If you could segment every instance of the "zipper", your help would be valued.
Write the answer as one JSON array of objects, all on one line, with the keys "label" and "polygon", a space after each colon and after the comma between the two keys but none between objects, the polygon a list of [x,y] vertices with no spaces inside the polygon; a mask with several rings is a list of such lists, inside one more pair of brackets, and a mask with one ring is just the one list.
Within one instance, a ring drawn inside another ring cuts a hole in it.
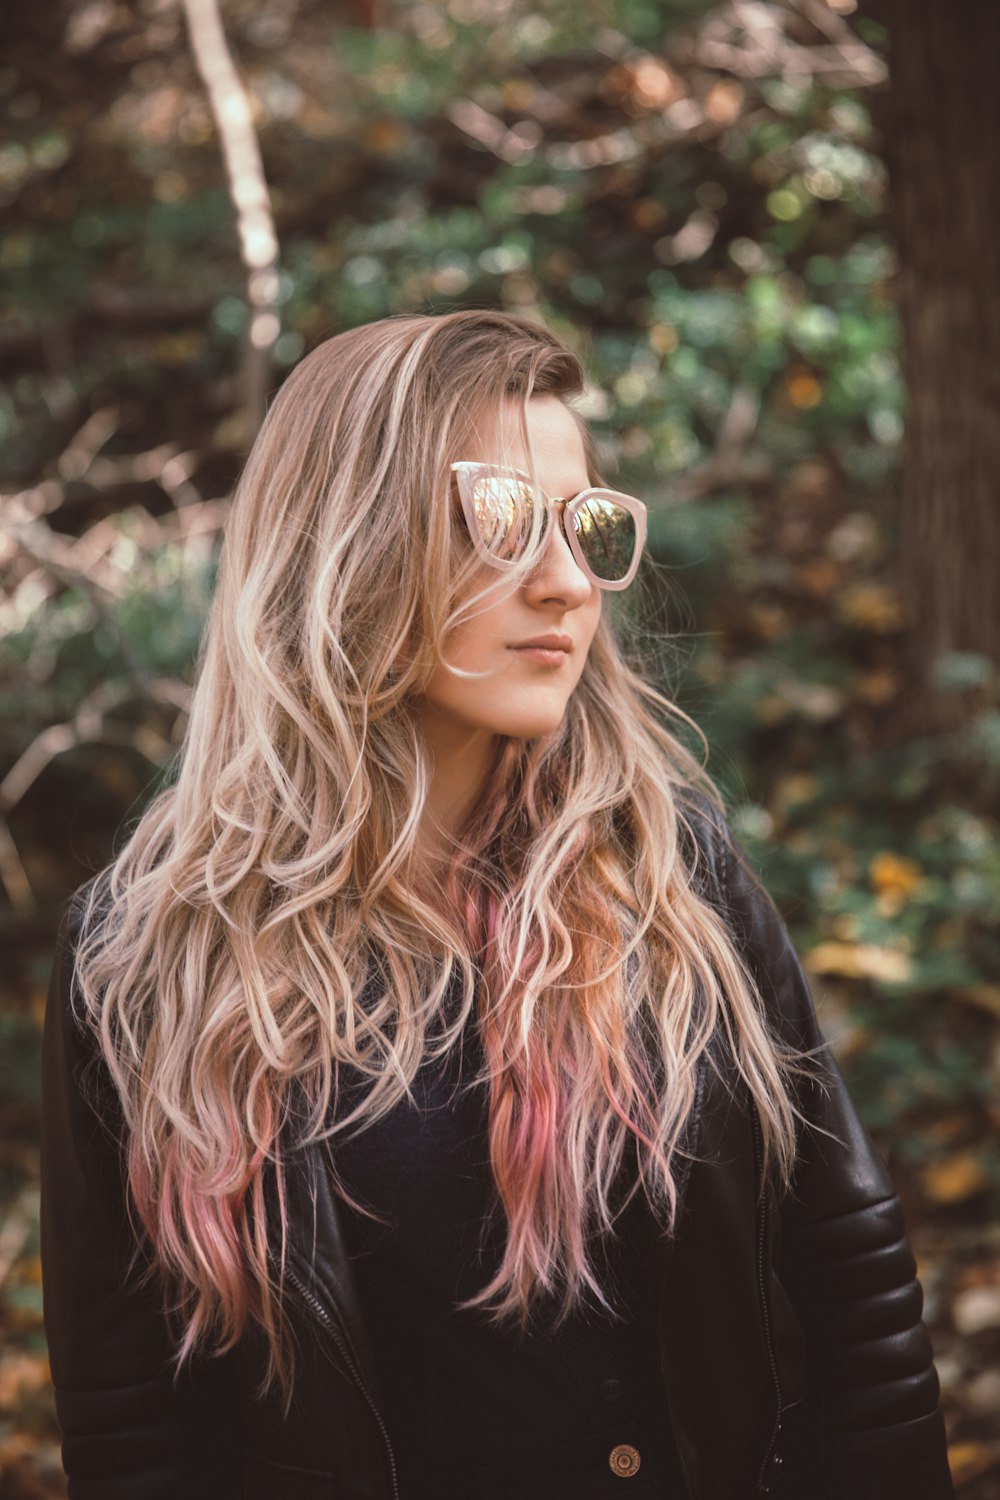
[{"label": "zipper", "polygon": [[690,1477],[679,1439],[674,1407],[669,1398],[662,1337],[662,1308],[666,1278],[667,1256],[661,1251],[659,1258],[655,1302],[656,1306],[655,1321],[657,1348],[657,1357],[662,1390],[668,1415],[674,1453],[684,1484],[684,1495],[687,1500],[691,1500],[692,1492]]},{"label": "zipper", "polygon": [[384,1445],[389,1467],[393,1500],[400,1500],[396,1464],[387,1427],[381,1412],[364,1380],[342,1331],[327,1309],[305,1285],[293,1270],[286,1265],[284,1269],[285,1277],[331,1335],[346,1368],[365,1400],[378,1426]]},{"label": "zipper", "polygon": [[766,1186],[763,1181],[763,1149],[759,1116],[756,1107],[751,1104],[753,1115],[753,1136],[755,1185],[759,1185],[760,1191],[757,1213],[757,1271],[766,1346],[776,1401],[776,1412],[770,1439],[759,1469],[755,1494],[768,1493],[762,1488],[767,1467],[770,1462],[781,1427],[782,1397],[779,1374],[772,1341],[770,1315],[766,1286],[764,1263],[767,1221],[767,1201]]},{"label": "zipper", "polygon": [[[669,1254],[661,1248],[657,1263],[654,1322],[656,1333],[656,1351],[662,1391],[666,1405],[674,1453],[684,1485],[684,1500],[692,1500],[693,1491],[690,1475],[679,1438],[675,1408],[670,1400],[662,1336],[663,1318],[663,1304],[665,1295]],[[686,1148],[691,1149],[696,1141],[706,1077],[706,1066],[702,1058],[699,1069],[694,1099],[684,1138]],[[687,1173],[689,1178],[692,1161],[688,1158]],[[684,1191],[688,1184],[685,1179]]]}]

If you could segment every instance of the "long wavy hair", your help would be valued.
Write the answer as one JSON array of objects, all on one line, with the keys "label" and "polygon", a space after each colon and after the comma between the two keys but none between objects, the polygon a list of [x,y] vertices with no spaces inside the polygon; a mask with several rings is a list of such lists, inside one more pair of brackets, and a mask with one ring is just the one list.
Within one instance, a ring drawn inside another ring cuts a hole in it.
[{"label": "long wavy hair", "polygon": [[[273,402],[235,491],[186,734],[171,783],[155,796],[111,865],[88,887],[75,966],[84,1019],[93,1027],[121,1104],[129,1192],[176,1326],[177,1369],[196,1351],[224,1352],[254,1323],[266,1335],[267,1376],[289,1390],[293,1356],[281,1299],[288,1149],[323,1140],[335,1171],[337,1130],[364,1128],[403,1099],[422,1060],[454,1046],[468,1023],[480,1029],[491,1167],[507,1233],[501,1265],[472,1304],[522,1322],[542,1303],[562,1314],[590,1293],[606,1302],[593,1252],[620,1210],[614,1187],[630,1147],[635,1181],[670,1231],[699,1059],[719,1033],[760,1117],[767,1161],[788,1181],[796,1154],[795,1055],[773,1035],[754,981],[720,915],[699,888],[685,807],[693,789],[722,811],[718,791],[674,728],[691,722],[628,661],[604,615],[559,728],[535,739],[497,738],[493,774],[448,857],[437,897],[416,873],[416,836],[432,773],[415,708],[457,625],[528,574],[484,574],[449,495],[449,470],[512,402],[527,444],[526,402],[543,393],[571,402],[585,384],[578,356],[548,330],[524,318],[478,310],[393,317],[334,336],[297,365]],[[366,1080],[360,1103],[346,1116],[336,1108],[341,1069]],[[592,482],[601,482],[582,422]],[[269,1171],[277,1187],[277,1212],[264,1186]]]}]

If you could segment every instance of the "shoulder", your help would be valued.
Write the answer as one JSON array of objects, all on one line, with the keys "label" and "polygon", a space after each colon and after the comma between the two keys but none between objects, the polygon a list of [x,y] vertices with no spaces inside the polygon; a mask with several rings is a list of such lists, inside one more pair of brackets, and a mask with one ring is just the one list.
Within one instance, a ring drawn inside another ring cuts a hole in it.
[{"label": "shoulder", "polygon": [[80,1029],[80,999],[77,981],[77,956],[82,943],[106,909],[106,898],[101,875],[95,875],[83,883],[65,899],[60,910],[54,945],[54,953],[46,1015],[47,1027],[57,1023],[67,1040],[71,1031]]},{"label": "shoulder", "polygon": [[59,980],[59,989],[65,1004],[69,1005],[75,993],[75,975],[77,954],[86,937],[105,920],[111,908],[110,883],[110,870],[106,868],[89,878],[76,888],[63,902],[59,912],[54,948],[53,978]]},{"label": "shoulder", "polygon": [[103,1115],[114,1107],[114,1093],[109,1075],[103,1063],[98,1035],[83,1003],[77,976],[77,956],[84,938],[108,911],[106,871],[85,881],[63,902],[57,928],[43,1030],[42,1069],[43,1112],[50,1116],[53,1109],[68,1108],[78,1117],[80,1111],[92,1110]]},{"label": "shoulder", "polygon": [[86,933],[95,923],[106,916],[110,908],[110,868],[105,868],[80,884],[63,902],[60,910],[59,937],[65,940],[75,949]]},{"label": "shoulder", "polygon": [[785,920],[735,836],[724,809],[701,791],[686,790],[678,806],[697,853],[693,879],[724,921],[736,952],[754,976],[766,1014],[786,1040],[799,1047],[815,1048],[821,1041],[812,995],[803,967],[788,931]]},{"label": "shoulder", "polygon": [[685,845],[693,879],[700,892],[717,905],[724,906],[732,835],[727,816],[722,804],[700,788],[685,786],[677,792],[675,799],[682,841]]},{"label": "shoulder", "polygon": [[774,902],[735,836],[723,806],[699,789],[685,788],[676,800],[682,828],[693,855],[692,873],[703,892],[720,910],[740,941],[751,946],[770,940],[783,949],[789,942],[787,930]]}]

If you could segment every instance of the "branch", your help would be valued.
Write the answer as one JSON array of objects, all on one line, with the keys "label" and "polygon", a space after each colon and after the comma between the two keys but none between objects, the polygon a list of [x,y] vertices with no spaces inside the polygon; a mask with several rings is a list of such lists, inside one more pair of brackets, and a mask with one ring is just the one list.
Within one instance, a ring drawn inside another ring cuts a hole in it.
[{"label": "branch", "polygon": [[205,87],[220,139],[231,201],[236,213],[241,259],[246,272],[246,293],[250,314],[244,358],[246,439],[251,440],[263,418],[271,376],[273,349],[281,330],[278,310],[278,242],[267,184],[247,93],[238,75],[226,39],[217,0],[182,0],[194,58]]},{"label": "branch", "polygon": [[[157,767],[168,763],[175,746],[147,725],[129,726],[107,719],[107,714],[130,696],[130,685],[103,684],[84,697],[69,722],[49,726],[32,741],[0,782],[0,882],[14,910],[24,913],[33,912],[37,904],[10,830],[7,816],[53,759],[82,744],[93,743],[133,748]],[[149,698],[188,713],[191,693],[187,685],[171,678],[147,679],[144,685]]]},{"label": "branch", "polygon": [[[781,5],[761,3],[757,0],[732,0],[708,17],[704,26],[689,35],[680,37],[670,51],[678,63],[686,67],[699,66],[747,79],[806,76],[822,78],[826,84],[862,88],[884,84],[888,70],[883,60],[853,32],[844,19],[813,0],[787,0]],[[828,39],[826,44],[806,45],[788,35],[788,24],[796,17],[803,17]]]},{"label": "branch", "polygon": [[[203,500],[189,480],[198,456],[168,443],[139,454],[105,458],[100,451],[115,428],[116,415],[110,407],[92,413],[67,444],[54,466],[56,475],[31,488],[0,497],[0,631],[21,629],[29,614],[41,608],[43,600],[67,587],[79,590],[89,601],[96,621],[114,621],[119,602],[136,584],[136,560],[150,560],[166,545],[180,546],[185,556],[206,552],[224,525],[229,508],[228,499]],[[7,818],[54,758],[86,742],[134,749],[155,765],[165,764],[175,747],[150,725],[125,725],[107,714],[132,697],[176,711],[175,730],[190,710],[191,687],[179,679],[155,675],[139,658],[127,636],[120,632],[117,649],[124,663],[124,681],[104,682],[79,703],[68,721],[41,729],[0,778],[0,887],[16,912],[34,912],[35,898]],[[130,552],[116,556],[116,544],[121,541],[120,516],[102,516],[75,539],[53,529],[48,518],[65,503],[67,485],[82,480],[98,487],[137,479],[156,482],[173,501],[176,508],[156,518],[139,505],[131,506]],[[32,650],[28,679],[37,684],[55,668],[56,648],[43,638]],[[22,588],[32,595],[21,605]]]},{"label": "branch", "polygon": [[24,867],[6,820],[0,816],[0,883],[5,891],[13,910],[24,913],[33,913],[36,908],[36,902]]}]

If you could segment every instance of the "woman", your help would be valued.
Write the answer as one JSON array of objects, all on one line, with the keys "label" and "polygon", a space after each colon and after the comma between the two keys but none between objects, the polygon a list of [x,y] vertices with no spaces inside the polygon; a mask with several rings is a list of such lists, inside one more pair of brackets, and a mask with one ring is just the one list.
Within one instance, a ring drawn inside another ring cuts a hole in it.
[{"label": "woman", "polygon": [[64,918],[46,1023],[42,1225],[46,1320],[71,1495],[87,1500],[265,1496],[269,1500],[577,1500],[608,1495],[730,1500],[773,1494],[898,1500],[951,1495],[932,1356],[896,1196],[821,1037],[803,975],[778,914],[732,844],[714,785],[668,726],[680,713],[625,660],[603,602],[635,577],[645,533],[644,505],[604,486],[572,398],[583,387],[579,360],[543,327],[495,311],[391,318],[332,338],[297,367],[274,402],[237,489],[177,779],[155,798],[112,866],[78,892]]}]

